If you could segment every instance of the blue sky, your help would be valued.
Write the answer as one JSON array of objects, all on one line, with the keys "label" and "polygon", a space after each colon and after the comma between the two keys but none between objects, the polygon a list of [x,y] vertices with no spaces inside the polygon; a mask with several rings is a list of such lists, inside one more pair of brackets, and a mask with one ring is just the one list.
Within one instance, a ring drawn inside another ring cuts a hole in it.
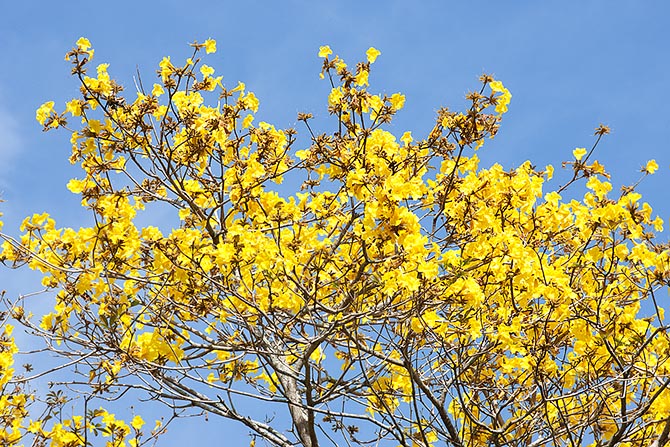
[{"label": "blue sky", "polygon": [[[87,217],[64,185],[80,171],[69,164],[69,136],[66,131],[44,134],[35,120],[35,109],[45,100],[54,100],[62,110],[65,102],[77,95],[77,86],[63,57],[81,35],[90,38],[96,51],[96,63],[110,62],[110,74],[121,81],[132,95],[132,77],[138,68],[145,80],[151,80],[161,58],[167,54],[180,61],[191,53],[187,43],[212,37],[218,41],[218,52],[209,61],[232,87],[241,79],[261,99],[260,119],[282,127],[294,127],[299,110],[325,117],[328,84],[318,79],[321,61],[316,57],[319,45],[328,44],[351,64],[364,59],[367,47],[374,46],[382,52],[371,73],[372,90],[405,93],[408,102],[391,128],[399,137],[406,129],[421,138],[432,126],[436,110],[441,107],[462,108],[466,91],[478,88],[478,75],[491,72],[514,94],[498,137],[479,151],[484,167],[498,161],[509,169],[529,159],[539,167],[551,163],[558,169],[576,147],[591,147],[593,130],[600,122],[609,125],[613,132],[600,145],[596,157],[612,174],[614,187],[633,183],[640,177],[639,168],[654,157],[661,168],[640,186],[643,196],[664,219],[670,218],[670,206],[665,195],[670,185],[670,149],[666,133],[670,128],[670,114],[664,111],[670,71],[668,18],[670,5],[667,1],[602,0],[586,1],[491,1],[463,2],[441,1],[330,1],[236,2],[130,1],[121,0],[96,6],[90,1],[44,2],[5,2],[0,20],[0,47],[4,54],[0,76],[0,186],[6,233],[15,234],[22,218],[36,212],[50,211],[60,226],[80,226]],[[39,281],[29,273],[0,270],[0,287],[14,294],[39,290]],[[210,420],[199,439],[203,445],[224,435],[243,444],[246,431]],[[163,446],[191,439],[196,420],[173,427]],[[562,177],[559,172],[549,187],[558,188]]]}]

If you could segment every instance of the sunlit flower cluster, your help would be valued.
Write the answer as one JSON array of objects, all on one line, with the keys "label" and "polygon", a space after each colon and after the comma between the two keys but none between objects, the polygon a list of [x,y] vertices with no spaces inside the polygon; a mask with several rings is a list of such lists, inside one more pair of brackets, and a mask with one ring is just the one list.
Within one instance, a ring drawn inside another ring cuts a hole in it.
[{"label": "sunlit flower cluster", "polygon": [[[406,445],[550,445],[619,442],[629,446],[648,445],[670,425],[670,342],[658,293],[670,280],[669,246],[656,240],[664,222],[632,187],[615,197],[609,176],[590,149],[575,148],[564,186],[554,191],[546,183],[555,175],[552,165],[539,172],[529,161],[510,171],[497,164],[482,168],[476,151],[495,135],[513,97],[500,81],[484,74],[480,91],[468,94],[469,107],[463,112],[439,109],[433,128],[423,139],[408,131],[394,134],[387,125],[405,105],[405,95],[371,93],[371,66],[381,54],[375,47],[366,51],[366,61],[350,67],[326,45],[319,48],[329,119],[298,115],[308,137],[300,139],[297,131],[258,121],[260,100],[240,82],[230,89],[201,58],[216,51],[216,42],[193,43],[193,55],[181,64],[167,56],[160,61],[155,85],[128,97],[108,73],[109,64],[101,64],[87,76],[94,53],[89,41],[82,38],[68,55],[83,94],[67,103],[62,114],[50,100],[37,109],[36,119],[47,130],[64,126],[72,132],[72,160],[83,172],[66,186],[95,217],[95,225],[60,229],[47,213],[25,219],[19,239],[4,238],[2,259],[41,271],[44,285],[56,291],[55,307],[32,327],[46,337],[95,354],[87,380],[93,389],[123,385],[129,376],[144,375],[155,392],[239,421],[277,446],[286,441],[311,446],[322,431],[354,440],[360,424],[368,435]],[[27,421],[23,403],[3,397],[2,414],[11,413],[16,425],[4,435],[10,445],[26,431],[51,439],[52,445],[80,445],[79,432],[94,422],[75,419],[47,430]],[[296,438],[261,424],[265,417],[240,413],[220,397],[237,393],[287,404]],[[99,410],[106,433],[132,445],[143,423],[138,418],[127,424]],[[0,353],[4,386],[10,378],[14,346],[8,337]],[[652,175],[659,167],[652,159],[641,171]],[[603,126],[596,130],[597,141],[609,130]],[[164,217],[144,226],[154,212]],[[308,423],[320,425],[310,434]]]}]

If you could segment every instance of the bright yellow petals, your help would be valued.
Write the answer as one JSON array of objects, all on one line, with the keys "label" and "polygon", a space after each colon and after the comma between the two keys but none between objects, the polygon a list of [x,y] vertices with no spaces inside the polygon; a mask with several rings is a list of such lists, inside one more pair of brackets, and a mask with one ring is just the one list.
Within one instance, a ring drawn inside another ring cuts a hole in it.
[{"label": "bright yellow petals", "polygon": [[83,108],[82,107],[83,104],[81,100],[75,99],[72,100],[66,103],[66,112],[71,114],[73,116],[81,116]]},{"label": "bright yellow petals", "polygon": [[245,93],[244,92],[246,87],[245,83],[238,81],[238,83],[236,87],[229,91],[232,93],[237,92]]},{"label": "bright yellow petals", "polygon": [[342,91],[341,88],[333,88],[330,93],[328,99],[329,105],[334,106],[340,105],[341,101],[343,97],[344,96]]},{"label": "bright yellow petals", "polygon": [[587,154],[587,150],[584,148],[577,148],[573,150],[573,155],[576,160],[579,161]]},{"label": "bright yellow petals", "polygon": [[412,330],[416,333],[421,334],[424,330],[424,324],[421,320],[420,318],[414,317],[411,320],[410,326]]},{"label": "bright yellow petals", "polygon": [[242,127],[246,129],[246,128],[250,127],[254,119],[254,117],[252,114],[248,114],[243,120],[242,125]]},{"label": "bright yellow petals", "polygon": [[511,100],[512,95],[508,89],[499,81],[493,81],[489,83],[489,85],[492,91],[496,93],[501,93],[496,97],[497,103],[495,109],[496,113],[501,114],[508,112],[508,106]]},{"label": "bright yellow petals", "polygon": [[399,93],[394,93],[391,97],[390,99],[391,105],[395,110],[399,110],[403,108],[404,106],[405,100],[405,96]]},{"label": "bright yellow petals", "polygon": [[648,161],[643,169],[643,172],[650,174],[654,174],[658,169],[658,165],[656,161],[652,159]]},{"label": "bright yellow petals", "polygon": [[90,43],[89,39],[88,39],[84,37],[80,37],[77,41],[76,44],[79,50],[86,51],[91,47],[91,43]]},{"label": "bright yellow petals", "polygon": [[84,180],[72,179],[68,182],[67,187],[72,193],[79,194],[81,193],[90,186],[93,186],[93,182],[89,182],[89,180]]},{"label": "bright yellow petals", "polygon": [[[613,183],[602,164],[585,161],[587,149],[574,149],[572,180],[552,191],[553,167],[537,168],[529,161],[511,169],[479,160],[477,148],[496,133],[512,96],[501,82],[484,75],[478,88],[462,111],[442,108],[421,140],[392,121],[406,103],[403,94],[381,94],[370,89],[372,64],[380,53],[372,47],[350,70],[340,57],[320,61],[322,73],[329,81],[317,126],[311,126],[312,114],[299,113],[296,129],[283,129],[255,119],[260,100],[241,83],[229,90],[197,56],[176,68],[167,56],[158,63],[160,80],[146,91],[128,93],[109,76],[108,64],[86,65],[87,40],[68,54],[75,74],[82,80],[82,96],[65,104],[73,117],[70,161],[84,172],[66,184],[92,218],[80,228],[60,228],[47,213],[31,215],[21,223],[19,235],[3,240],[0,257],[6,265],[25,266],[40,273],[44,287],[53,291],[53,305],[33,319],[57,352],[86,357],[85,379],[101,396],[123,384],[139,383],[155,396],[165,392],[164,384],[188,401],[213,402],[242,395],[252,405],[239,405],[240,417],[265,422],[267,406],[252,403],[285,400],[310,385],[316,407],[332,410],[332,422],[360,425],[361,433],[374,433],[374,420],[390,424],[392,434],[377,444],[442,445],[456,442],[436,414],[448,412],[462,445],[483,445],[495,440],[526,445],[541,439],[562,446],[574,441],[565,426],[580,428],[593,443],[608,443],[625,426],[619,443],[645,447],[659,439],[670,411],[664,377],[670,377],[670,340],[659,295],[670,281],[670,250],[659,234],[665,223],[633,187],[612,196]],[[102,409],[89,409],[85,418],[60,414],[36,424],[30,420],[23,382],[14,379],[16,346],[11,338],[11,314],[25,322],[29,312],[17,307],[6,312],[0,331],[0,387],[12,392],[0,398],[0,412],[7,429],[0,432],[0,444],[80,445],[86,428],[103,432],[108,445],[146,445],[144,419],[133,413],[125,421]],[[274,419],[271,444],[301,443],[290,419]],[[49,101],[36,110],[36,119],[46,127],[63,121]],[[317,436],[333,436],[332,444],[345,445],[349,434],[338,429]],[[652,159],[641,170],[647,175],[659,170]],[[318,56],[329,58],[333,52],[324,45]],[[207,44],[193,43],[194,51],[208,50]],[[216,86],[221,86],[220,95],[205,94]],[[159,384],[144,374],[167,379]],[[622,390],[628,392],[623,414]],[[336,414],[343,407],[351,417]]]},{"label": "bright yellow petals", "polygon": [[547,193],[544,198],[546,202],[551,204],[555,207],[559,206],[558,205],[559,200],[560,201],[562,197],[557,192],[553,191],[548,193]]},{"label": "bright yellow petals", "polygon": [[587,182],[586,187],[594,191],[599,199],[603,199],[612,188],[612,185],[608,182],[604,182],[600,180],[597,176],[591,176]]},{"label": "bright yellow petals", "polygon": [[164,89],[163,88],[160,84],[153,84],[152,93],[151,91],[152,96],[156,96],[156,97],[160,96],[165,93]]},{"label": "bright yellow petals", "polygon": [[501,81],[493,81],[488,84],[493,92],[504,92],[505,89]]},{"label": "bright yellow petals", "polygon": [[[80,37],[77,41],[76,43],[77,47],[77,50],[81,52],[86,53],[89,59],[93,59],[94,51],[91,47],[91,43],[88,39],[84,37]],[[67,57],[66,55],[66,60],[69,61],[70,60],[69,55],[69,53]]]},{"label": "bright yellow petals", "polygon": [[141,416],[137,415],[135,416],[134,416],[131,422],[131,425],[134,429],[139,430],[143,427],[145,423]]},{"label": "bright yellow petals", "polygon": [[107,70],[110,64],[106,63],[102,63],[104,64],[100,64],[96,67],[97,75],[98,73],[98,78],[100,78],[100,76],[107,76],[108,80],[109,79],[108,75]]},{"label": "bright yellow petals", "polygon": [[166,82],[170,76],[171,76],[175,69],[171,62],[171,58],[169,56],[163,58],[159,64],[160,70],[160,74],[163,82]]},{"label": "bright yellow petals", "polygon": [[215,71],[214,68],[211,67],[207,65],[202,65],[200,69],[201,74],[205,77],[211,76]]},{"label": "bright yellow petals", "polygon": [[554,171],[554,167],[551,165],[547,165],[545,168],[546,178],[547,180],[551,180],[553,177]]},{"label": "bright yellow petals", "polygon": [[343,70],[347,68],[347,64],[341,59],[336,57],[335,59],[335,63],[336,69],[338,72]]},{"label": "bright yellow petals", "polygon": [[217,50],[217,44],[215,40],[210,38],[211,39],[208,39],[204,42],[205,50],[207,54],[215,53]]},{"label": "bright yellow petals", "polygon": [[242,102],[247,109],[252,110],[255,114],[258,110],[259,104],[259,101],[255,94],[251,92],[249,92],[242,98]]},{"label": "bright yellow petals", "polygon": [[44,125],[46,121],[51,115],[55,113],[54,106],[55,105],[54,101],[49,101],[42,104],[36,111],[36,120],[42,125]]},{"label": "bright yellow petals", "polygon": [[657,218],[653,220],[652,224],[654,228],[654,230],[660,233],[661,232],[663,232],[664,221],[662,218],[658,217]]},{"label": "bright yellow petals", "polygon": [[[371,115],[374,120],[378,114],[381,110],[384,105],[383,99],[378,95],[374,95],[369,97],[366,105],[371,109]],[[367,109],[367,107],[363,109],[364,113]]]},{"label": "bright yellow petals", "polygon": [[324,360],[325,360],[326,356],[323,352],[320,347],[317,347],[310,355],[310,360],[311,360],[316,363],[319,364]]},{"label": "bright yellow petals", "polygon": [[331,48],[327,45],[325,46],[320,46],[318,54],[318,57],[323,58],[327,58],[330,54],[331,56],[332,52]]},{"label": "bright yellow petals", "polygon": [[28,432],[33,433],[37,433],[41,431],[42,427],[42,422],[38,420],[39,421],[31,421],[27,429]]},{"label": "bright yellow petals", "polygon": [[355,84],[359,86],[368,86],[369,84],[369,73],[368,71],[363,69],[359,71],[355,78]]},{"label": "bright yellow petals", "polygon": [[370,47],[366,52],[367,61],[370,63],[374,63],[375,62],[377,58],[381,53],[380,51],[373,47]]},{"label": "bright yellow petals", "polygon": [[406,146],[413,142],[413,139],[410,131],[405,131],[407,132],[404,132],[400,139],[404,144]]}]

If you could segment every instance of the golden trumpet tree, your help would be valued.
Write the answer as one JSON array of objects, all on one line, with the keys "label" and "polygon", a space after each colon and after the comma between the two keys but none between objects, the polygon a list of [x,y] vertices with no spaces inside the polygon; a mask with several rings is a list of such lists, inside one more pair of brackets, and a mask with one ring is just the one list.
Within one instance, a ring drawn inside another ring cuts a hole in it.
[{"label": "golden trumpet tree", "polygon": [[[631,446],[666,445],[670,428],[670,346],[663,304],[657,296],[670,279],[669,245],[656,239],[664,224],[631,186],[614,195],[605,168],[595,160],[594,149],[608,128],[600,125],[592,150],[577,148],[567,166],[572,177],[557,190],[544,191],[554,168],[536,169],[529,161],[510,171],[498,165],[480,169],[476,151],[495,134],[512,96],[502,83],[484,74],[479,91],[466,95],[470,105],[463,113],[440,109],[434,127],[424,139],[389,133],[388,124],[404,104],[403,94],[378,95],[369,91],[369,73],[380,52],[371,47],[365,61],[351,68],[325,45],[318,52],[323,61],[321,77],[331,84],[327,102],[331,129],[322,133],[315,128],[327,124],[303,113],[297,117],[306,136],[254,120],[260,101],[241,83],[230,89],[202,59],[217,49],[213,40],[192,44],[194,54],[182,64],[164,57],[153,86],[140,84],[130,97],[108,73],[109,63],[92,67],[92,45],[83,37],[67,55],[82,91],[60,113],[50,101],[38,108],[37,119],[46,129],[65,128],[72,132],[70,161],[83,171],[67,185],[93,217],[92,226],[60,229],[47,213],[26,218],[17,237],[3,234],[2,261],[42,272],[44,286],[56,292],[52,311],[32,318],[25,298],[9,304],[5,317],[47,340],[47,349],[61,356],[71,376],[62,385],[78,386],[86,403],[131,389],[165,404],[179,415],[197,412],[236,421],[250,432],[251,442],[277,446],[375,445],[384,446]],[[100,407],[78,416],[30,419],[28,404],[36,398],[11,368],[16,348],[7,324],[0,346],[2,444],[76,446],[94,442],[89,432],[101,433],[108,445],[139,445],[160,434],[159,425],[145,436],[141,414],[126,423]],[[53,392],[44,414],[54,415],[59,401],[77,397]],[[644,177],[658,168],[653,159],[642,170]],[[158,214],[153,226],[137,226]]]}]

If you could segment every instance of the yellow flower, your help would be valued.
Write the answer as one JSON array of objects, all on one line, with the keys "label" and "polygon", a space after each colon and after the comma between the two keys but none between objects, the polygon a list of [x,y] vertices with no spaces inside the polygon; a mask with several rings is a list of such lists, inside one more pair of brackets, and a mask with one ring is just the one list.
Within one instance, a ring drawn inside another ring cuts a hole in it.
[{"label": "yellow flower", "polygon": [[69,190],[73,193],[78,194],[85,190],[86,189],[88,184],[87,180],[72,179],[68,182],[67,186],[68,190]]},{"label": "yellow flower", "polygon": [[175,68],[172,64],[169,56],[163,58],[159,64],[161,70],[160,71],[161,77],[164,83],[166,81],[174,70]]},{"label": "yellow flower", "polygon": [[101,422],[108,426],[116,422],[115,414],[108,413],[106,410],[102,413],[102,417]]},{"label": "yellow flower", "polygon": [[554,206],[558,206],[558,201],[561,200],[561,196],[557,192],[553,191],[548,193],[544,196],[546,202],[551,204]]},{"label": "yellow flower", "polygon": [[405,145],[406,146],[408,146],[413,140],[412,136],[410,131],[405,131],[407,132],[404,132],[400,139]]},{"label": "yellow flower", "polygon": [[216,42],[215,40],[210,38],[211,39],[208,39],[204,42],[205,48],[206,53],[208,54],[215,53],[217,49],[216,46]]},{"label": "yellow flower", "polygon": [[381,52],[373,47],[370,47],[366,52],[367,59],[369,63],[374,63],[377,58],[381,53]]},{"label": "yellow flower", "polygon": [[318,57],[328,57],[331,53],[332,55],[332,51],[328,45],[324,46],[320,46],[319,50]]},{"label": "yellow flower", "polygon": [[339,105],[343,97],[343,94],[340,88],[333,88],[330,93],[328,98],[330,106],[334,106]]},{"label": "yellow flower", "polygon": [[489,85],[492,91],[497,92],[503,92],[504,88],[502,82],[498,81],[491,81]]},{"label": "yellow flower", "polygon": [[652,223],[654,227],[654,229],[658,232],[662,232],[663,230],[663,224],[664,222],[662,218],[658,217],[656,217]]},{"label": "yellow flower", "polygon": [[153,84],[152,95],[157,97],[163,94],[164,94],[164,90],[161,85],[157,84]]},{"label": "yellow flower", "polygon": [[607,193],[612,190],[612,185],[608,182],[603,182],[599,180],[597,176],[593,176],[589,178],[586,184],[587,188],[593,190],[600,199],[604,198]]},{"label": "yellow flower", "polygon": [[355,84],[361,86],[365,86],[369,85],[368,77],[370,73],[366,70],[362,70],[356,75],[355,80]]},{"label": "yellow flower", "polygon": [[554,168],[552,165],[547,165],[545,169],[546,175],[547,180],[551,180],[553,178]]},{"label": "yellow flower", "polygon": [[36,120],[43,126],[45,122],[54,111],[54,101],[49,101],[44,103],[37,109],[36,114]]},{"label": "yellow flower", "polygon": [[27,429],[30,433],[37,433],[41,431],[42,422],[38,420],[39,421],[32,421],[32,419]]},{"label": "yellow flower", "polygon": [[643,172],[650,174],[654,174],[657,170],[658,166],[657,162],[653,159],[648,161],[643,170]]},{"label": "yellow flower", "polygon": [[317,347],[311,354],[309,359],[318,364],[320,364],[326,357],[324,353],[323,353],[320,347]]},{"label": "yellow flower", "polygon": [[211,67],[207,65],[203,65],[200,69],[201,74],[205,77],[211,76],[215,71],[214,68]]},{"label": "yellow flower", "polygon": [[253,111],[253,112],[257,112],[258,110],[259,105],[259,101],[255,95],[254,93],[250,92],[244,96],[243,100],[245,108],[246,108]]},{"label": "yellow flower", "polygon": [[74,116],[80,116],[82,112],[82,104],[80,100],[74,99],[73,100],[66,103],[66,112],[70,113]]},{"label": "yellow flower", "polygon": [[493,81],[489,83],[489,85],[492,91],[496,93],[501,93],[501,95],[497,97],[497,103],[495,109],[497,114],[502,114],[508,111],[508,106],[510,102],[512,96],[508,89],[499,81]]},{"label": "yellow flower", "polygon": [[238,81],[238,85],[229,92],[231,93],[236,92],[238,91],[242,93],[244,92],[246,87],[244,82]]},{"label": "yellow flower", "polygon": [[405,100],[405,96],[399,93],[396,93],[391,96],[390,101],[392,106],[395,110],[399,110],[403,108],[404,106]]},{"label": "yellow flower", "polygon": [[585,154],[586,156],[587,150],[584,148],[576,148],[573,152],[573,156],[574,156],[577,161],[578,159],[578,161],[582,159]]},{"label": "yellow flower", "polygon": [[86,51],[91,47],[91,43],[88,39],[84,37],[80,37],[77,41],[76,44],[79,50]]},{"label": "yellow flower", "polygon": [[336,68],[339,72],[347,67],[347,65],[343,60],[336,57],[334,63],[335,61]]},{"label": "yellow flower", "polygon": [[242,125],[243,128],[248,128],[252,123],[254,119],[254,117],[252,114],[248,114],[243,120]]},{"label": "yellow flower", "polygon": [[412,317],[410,324],[411,329],[416,333],[422,333],[424,329],[424,325],[420,318],[414,317]]},{"label": "yellow flower", "polygon": [[[403,365],[402,338],[411,338],[423,345],[425,370],[445,371],[438,351],[446,345],[473,348],[464,355],[477,355],[490,343],[498,343],[495,351],[485,350],[494,369],[484,367],[476,378],[504,391],[518,390],[517,401],[522,408],[535,398],[537,374],[563,382],[549,411],[529,415],[555,423],[562,407],[572,417],[590,417],[581,399],[607,409],[609,388],[597,396],[572,388],[591,368],[616,385],[608,342],[620,355],[636,351],[630,381],[644,380],[668,369],[667,340],[638,313],[642,301],[667,280],[669,254],[655,245],[652,231],[661,232],[664,224],[632,189],[618,201],[606,199],[613,187],[602,165],[590,161],[583,200],[579,191],[544,191],[555,168],[536,169],[529,161],[509,172],[498,164],[481,168],[477,154],[454,155],[453,144],[478,146],[496,131],[499,114],[506,111],[511,95],[501,82],[484,76],[486,94],[475,98],[474,116],[444,110],[428,139],[413,140],[412,131],[394,132],[387,122],[406,102],[402,93],[374,95],[354,83],[367,86],[369,67],[381,53],[370,47],[365,61],[348,70],[339,57],[324,60],[322,73],[334,82],[326,92],[336,128],[297,151],[293,133],[253,119],[260,101],[240,83],[217,101],[178,79],[197,76],[207,90],[222,79],[195,57],[184,65],[161,60],[158,83],[122,106],[95,108],[97,97],[113,87],[106,63],[98,66],[98,79],[81,76],[90,93],[67,103],[67,111],[82,121],[72,133],[72,162],[80,164],[85,174],[67,184],[69,190],[82,196],[82,206],[95,209],[100,224],[78,229],[59,229],[47,214],[35,215],[22,222],[20,240],[0,244],[3,258],[43,272],[43,286],[65,291],[39,325],[59,340],[76,339],[78,331],[106,331],[111,316],[123,334],[119,343],[123,356],[99,363],[88,379],[114,385],[127,361],[150,362],[154,369],[199,368],[211,386],[256,386],[260,392],[281,394],[281,371],[257,360],[255,354],[232,350],[244,329],[262,325],[265,316],[277,311],[293,318],[286,328],[260,327],[291,346],[287,352],[276,352],[290,368],[308,361],[316,370],[342,369],[343,375],[371,354],[378,360],[357,396],[371,415],[397,413],[413,396],[413,377]],[[49,432],[23,414],[21,397],[0,402],[16,409],[16,432],[57,445],[76,444],[92,423],[105,430],[110,444],[138,447],[146,423],[132,412],[125,422],[100,409],[87,420],[77,416],[48,424]],[[153,200],[173,204],[173,197],[181,197],[176,225],[164,236],[157,227],[139,226],[138,212]],[[354,344],[310,345],[322,326],[313,322],[310,312],[321,312],[324,320],[344,325]],[[12,379],[16,347],[11,339],[11,324],[0,329],[0,389]],[[439,443],[432,421],[418,418],[399,427],[409,443]],[[477,418],[483,410],[474,394],[465,392],[447,408],[461,423],[469,412]],[[300,191],[281,191],[269,185],[300,169],[308,177]],[[36,118],[48,127],[65,120],[51,101],[37,109]],[[214,345],[202,345],[202,355],[184,356],[190,339],[204,340],[198,330],[219,338]],[[566,355],[534,357],[529,349],[549,338]],[[139,176],[135,187],[113,186],[109,175],[115,171]],[[670,390],[649,413],[649,420],[663,421],[670,398]],[[330,393],[322,393],[324,406],[343,395],[347,391],[335,382]],[[447,222],[453,237],[431,229],[433,216]],[[103,272],[111,262],[124,280],[111,284]],[[582,168],[590,148],[576,148],[572,164]],[[125,146],[146,171],[133,168],[119,152]],[[82,41],[70,55],[86,57],[90,42]],[[462,431],[465,444],[482,441],[467,427]],[[640,166],[647,175],[659,170],[655,159]],[[601,326],[587,316],[594,309],[601,309]],[[601,282],[601,270],[611,271],[612,285]],[[347,318],[350,301],[362,318]],[[318,55],[327,59],[333,52],[324,45]],[[533,314],[546,321],[539,332]],[[202,57],[207,43],[194,43]],[[393,336],[367,337],[377,330]],[[175,169],[161,170],[162,160]],[[62,299],[73,293],[83,300]]]},{"label": "yellow flower", "polygon": [[131,422],[131,426],[137,430],[140,430],[143,425],[145,424],[144,420],[139,415],[135,415],[137,416],[134,416]]}]

